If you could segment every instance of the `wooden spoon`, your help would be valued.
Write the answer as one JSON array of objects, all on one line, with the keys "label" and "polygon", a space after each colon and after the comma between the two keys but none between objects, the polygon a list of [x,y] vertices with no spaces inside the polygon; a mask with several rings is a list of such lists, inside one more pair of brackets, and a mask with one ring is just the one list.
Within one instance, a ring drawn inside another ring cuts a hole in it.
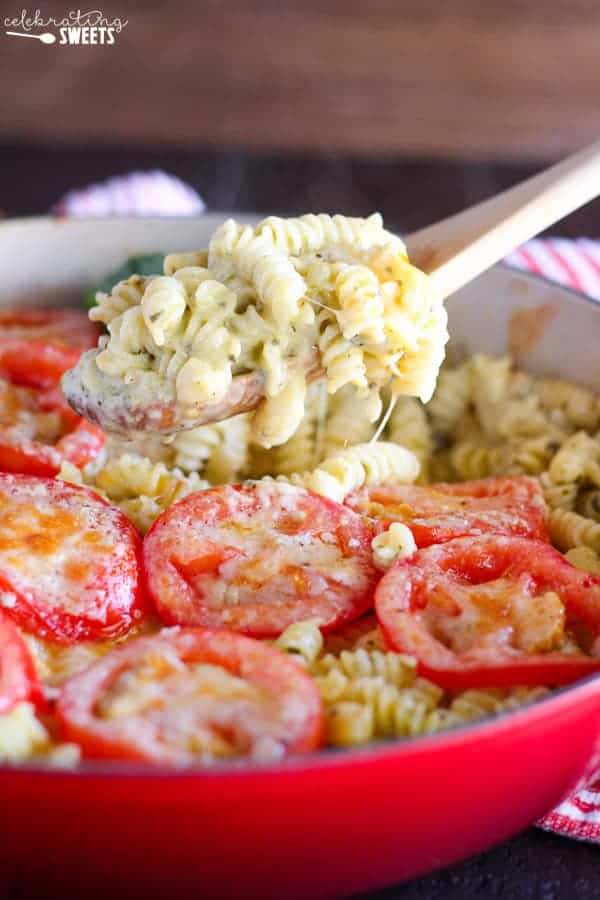
[{"label": "wooden spoon", "polygon": [[[537,175],[506,191],[462,212],[405,237],[411,262],[429,275],[431,284],[440,299],[445,299],[501,259],[513,249],[600,194],[600,141]],[[65,376],[63,386],[66,397],[76,411],[107,430],[127,435],[137,432],[151,432],[167,434],[220,420],[255,408],[264,395],[265,374],[257,370],[234,377],[229,394],[220,403],[181,411],[171,391],[150,405],[141,404],[133,389],[122,383],[118,385],[118,402],[107,403],[104,392],[86,390],[80,376],[84,366],[92,365],[96,351],[88,351],[80,365]],[[290,362],[291,367],[304,370],[309,381],[324,374],[318,357],[313,353]],[[114,397],[115,391],[114,379],[105,379]],[[94,387],[101,387],[102,377],[97,372]]]},{"label": "wooden spoon", "polygon": [[429,275],[434,288],[441,299],[445,299],[500,260],[518,246],[595,198],[600,194],[600,145],[599,141],[523,182],[479,204],[407,236],[405,240],[411,262]]}]

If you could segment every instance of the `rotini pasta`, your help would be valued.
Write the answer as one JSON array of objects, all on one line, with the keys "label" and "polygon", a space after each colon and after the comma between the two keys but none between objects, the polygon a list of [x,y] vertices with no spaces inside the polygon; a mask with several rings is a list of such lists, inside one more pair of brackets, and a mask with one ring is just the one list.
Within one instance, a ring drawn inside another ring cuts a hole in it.
[{"label": "rotini pasta", "polygon": [[392,411],[387,431],[387,439],[393,443],[400,444],[413,452],[418,458],[422,468],[425,469],[432,451],[432,441],[431,430],[427,420],[425,409],[419,401],[411,397],[402,397],[397,400]]},{"label": "rotini pasta", "polygon": [[548,472],[541,472],[539,479],[544,495],[545,501],[552,510],[558,508],[566,510],[573,510],[578,491],[578,487],[576,483],[555,484]]},{"label": "rotini pasta", "polygon": [[138,275],[134,275],[126,280],[117,283],[109,293],[100,292],[96,293],[96,305],[90,309],[89,318],[93,321],[107,325],[114,319],[124,313],[127,309],[140,304],[148,279]]},{"label": "rotini pasta", "polygon": [[399,239],[384,230],[381,216],[376,213],[366,219],[352,218],[340,215],[309,214],[296,218],[284,219],[273,216],[267,218],[258,225],[256,230],[259,235],[269,241],[279,250],[289,255],[300,256],[318,251],[328,246],[342,245],[362,250],[394,240],[403,247]]},{"label": "rotini pasta", "polygon": [[181,269],[190,267],[201,268],[208,268],[208,250],[200,250],[186,253],[172,253],[167,255],[164,260],[163,267],[163,271],[164,275],[169,276],[175,275]]},{"label": "rotini pasta", "polygon": [[321,458],[328,418],[328,398],[324,381],[317,381],[308,386],[304,409],[304,414],[296,431],[285,443],[275,446],[268,451],[251,448],[251,452],[248,475],[258,479],[264,475],[289,475],[297,471],[304,471],[314,467]]},{"label": "rotini pasta", "polygon": [[216,425],[202,426],[177,434],[168,445],[172,464],[186,472],[202,472],[213,454],[220,448],[222,441],[221,435]]},{"label": "rotini pasta", "polygon": [[538,378],[536,388],[541,404],[550,410],[559,410],[564,412],[566,419],[574,428],[595,431],[600,424],[600,404],[596,395],[582,387],[563,380],[544,378]]},{"label": "rotini pasta", "polygon": [[384,442],[378,442],[353,446],[341,451],[337,455],[327,458],[314,470],[300,474],[293,474],[288,478],[291,483],[303,487],[340,502],[352,491],[364,485],[382,483],[388,481],[404,483],[413,483],[418,476],[420,467],[416,456],[404,447]]},{"label": "rotini pasta", "polygon": [[497,435],[498,415],[498,410],[501,404],[507,400],[511,367],[511,361],[508,357],[497,358],[489,357],[482,354],[476,354],[469,363],[471,382],[471,394],[473,406],[479,422],[485,433],[493,438]]},{"label": "rotini pasta", "polygon": [[309,666],[314,663],[321,653],[324,644],[322,635],[319,629],[317,621],[309,620],[289,625],[274,643],[277,648],[287,653],[293,654],[299,658],[305,665]]},{"label": "rotini pasta", "polygon": [[[398,688],[377,676],[338,680],[337,698],[332,686],[331,675],[315,678],[325,700],[327,716],[328,740],[334,745],[346,745],[365,742],[376,737],[401,737],[414,736],[425,732],[428,713],[435,708],[442,693],[440,689],[433,695],[416,687]],[[360,726],[353,720],[358,717]],[[363,712],[364,708],[369,710],[368,715]]]},{"label": "rotini pasta", "polygon": [[315,675],[327,676],[334,672],[341,673],[345,678],[352,679],[378,677],[397,687],[404,687],[412,685],[416,679],[416,666],[414,658],[393,652],[369,651],[363,648],[352,650],[342,650],[338,657],[329,653],[313,662],[311,670]]},{"label": "rotini pasta", "polygon": [[289,440],[297,429],[304,416],[304,405],[306,393],[306,382],[302,374],[292,374],[287,379],[282,389],[272,396],[265,397],[259,405],[252,419],[252,437],[255,442],[267,449],[284,443]]},{"label": "rotini pasta", "polygon": [[433,432],[448,436],[467,411],[471,398],[471,373],[467,364],[463,364],[454,369],[443,367],[440,372],[435,393],[427,407],[427,412],[431,420]]},{"label": "rotini pasta", "polygon": [[549,475],[556,484],[577,482],[585,480],[600,487],[600,445],[585,432],[580,431],[568,438],[557,452],[549,466]]},{"label": "rotini pasta", "polygon": [[[326,404],[325,415],[320,414],[319,418],[322,423],[321,434],[317,433],[315,451],[316,458],[314,462],[320,462],[324,457],[333,455],[338,451],[357,444],[367,443],[373,436],[375,429],[368,410],[369,402],[368,398],[357,397],[353,390],[347,387],[342,389],[334,396],[326,398]],[[297,465],[296,469],[309,467],[301,467]]]},{"label": "rotini pasta", "polygon": [[327,385],[329,393],[335,393],[346,385],[351,385],[356,388],[367,388],[368,384],[365,364],[361,348],[355,345],[340,334],[339,328],[332,314],[326,310],[322,310],[317,314],[318,332],[318,344],[322,363],[327,373]]},{"label": "rotini pasta", "polygon": [[[324,636],[324,654],[330,653],[337,656],[344,650],[351,650],[363,646],[363,638],[367,641],[380,631],[375,616],[371,614],[346,624],[340,628]],[[373,647],[365,646],[364,649],[385,649],[382,647]]]},{"label": "rotini pasta", "polygon": [[281,253],[259,237],[253,237],[250,241],[237,243],[232,252],[232,261],[237,274],[254,285],[261,301],[269,308],[275,322],[281,327],[288,327],[297,317],[300,310],[299,303],[305,292],[305,283],[286,256]]},{"label": "rotini pasta", "polygon": [[565,551],[582,546],[587,547],[600,554],[600,523],[568,510],[557,508],[550,511],[548,518],[548,527],[552,543],[560,550]]},{"label": "rotini pasta", "polygon": [[153,463],[147,458],[134,454],[124,454],[107,461],[102,468],[93,475],[87,477],[78,469],[69,463],[63,463],[58,478],[77,484],[87,484],[107,499],[119,506],[133,522],[141,533],[145,533],[160,514],[170,505],[188,494],[208,487],[209,483],[194,472],[187,474],[176,468],[168,469],[163,462]]},{"label": "rotini pasta", "polygon": [[153,279],[148,285],[141,299],[141,306],[144,322],[155,344],[159,347],[164,346],[169,338],[179,330],[186,310],[186,293],[183,285],[179,279],[162,276]]},{"label": "rotini pasta", "polygon": [[384,320],[384,303],[379,282],[374,272],[367,265],[358,265],[342,264],[335,281],[335,289],[339,298],[340,309],[337,318],[343,337],[349,340],[359,337],[370,343],[378,344],[385,341]]},{"label": "rotini pasta", "polygon": [[234,376],[259,370],[264,377],[265,398],[255,413],[254,440],[267,448],[286,442],[301,422],[306,386],[299,385],[305,374],[290,375],[292,360],[298,373],[321,364],[325,371],[327,388],[331,395],[349,385],[368,399],[370,418],[377,419],[381,408],[380,391],[388,384],[394,394],[414,395],[426,400],[431,396],[448,337],[444,307],[431,294],[427,277],[408,262],[402,242],[384,229],[380,215],[364,219],[319,215],[287,220],[271,217],[254,228],[228,219],[213,235],[207,251],[169,255],[164,262],[165,275],[120,284],[97,308],[93,315],[109,326],[96,354],[87,357],[65,383],[75,404],[80,393],[88,403],[106,389],[96,417],[104,422],[119,402],[118,381],[128,386],[127,396],[141,399],[128,404],[153,409],[157,394],[178,410],[182,421],[191,425],[199,407],[221,404],[229,394]]},{"label": "rotini pasta", "polygon": [[512,461],[513,455],[508,447],[502,446],[487,446],[483,443],[477,443],[466,440],[455,445],[451,453],[451,459],[454,470],[460,479],[465,480],[485,478],[494,475],[505,474],[508,470]]},{"label": "rotini pasta", "polygon": [[417,547],[411,531],[405,524],[395,522],[390,525],[388,530],[376,536],[372,541],[373,559],[377,567],[384,570],[388,568],[398,559],[412,555],[416,551]]},{"label": "rotini pasta", "polygon": [[570,549],[566,552],[564,557],[575,567],[587,572],[594,574],[600,574],[600,555],[589,547],[583,546]]},{"label": "rotini pasta", "polygon": [[238,480],[246,469],[248,460],[248,447],[250,432],[250,422],[247,414],[242,414],[223,421],[215,426],[220,437],[220,443],[210,454],[202,471],[203,476],[207,478],[212,484],[226,483]]},{"label": "rotini pasta", "polygon": [[577,511],[582,515],[595,521],[600,522],[600,489],[594,487],[594,489],[583,491],[580,496],[577,502]]},{"label": "rotini pasta", "polygon": [[545,472],[556,450],[557,445],[553,438],[542,435],[541,437],[527,438],[518,442],[512,442],[514,447],[512,463],[512,470],[519,474],[539,475]]}]

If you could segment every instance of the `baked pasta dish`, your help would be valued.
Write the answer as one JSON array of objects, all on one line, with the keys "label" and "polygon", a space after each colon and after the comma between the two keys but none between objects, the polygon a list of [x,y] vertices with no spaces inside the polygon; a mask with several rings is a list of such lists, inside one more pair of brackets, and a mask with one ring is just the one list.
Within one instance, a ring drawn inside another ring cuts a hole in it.
[{"label": "baked pasta dish", "polygon": [[167,255],[152,275],[132,275],[96,295],[91,309],[12,309],[0,311],[0,761],[74,767],[87,758],[205,767],[238,757],[272,762],[290,754],[427,735],[534,702],[554,688],[600,670],[600,402],[593,393],[572,383],[519,371],[508,357],[443,358],[447,337],[445,309],[378,215],[358,220],[321,214],[289,219],[270,217],[254,228],[226,221],[203,250]]}]

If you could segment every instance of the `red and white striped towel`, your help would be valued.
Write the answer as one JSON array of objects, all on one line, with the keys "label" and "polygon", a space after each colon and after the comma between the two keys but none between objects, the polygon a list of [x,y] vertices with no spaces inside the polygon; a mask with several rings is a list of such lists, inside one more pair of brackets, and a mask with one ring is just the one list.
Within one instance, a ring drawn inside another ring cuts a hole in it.
[{"label": "red and white striped towel", "polygon": [[[66,196],[56,207],[62,214],[74,216],[152,214],[156,215],[197,214],[203,210],[202,200],[192,189],[172,177],[159,172],[120,177]],[[505,262],[512,266],[538,274],[588,295],[600,301],[600,242],[587,239],[570,240],[558,238],[532,240],[506,257]],[[600,843],[600,763],[590,782],[541,819],[538,824],[543,828],[572,838]]]},{"label": "red and white striped towel", "polygon": [[600,301],[600,242],[584,238],[573,240],[561,238],[533,239],[504,258],[505,262],[514,267],[538,274],[588,295]]},{"label": "red and white striped towel", "polygon": [[[571,240],[561,238],[533,239],[506,257],[505,262],[514,267],[541,275],[568,287],[572,288],[600,301],[600,242],[583,238]],[[561,804],[542,818],[538,823],[544,829],[577,839],[600,843],[600,759],[596,770],[590,779]]]}]

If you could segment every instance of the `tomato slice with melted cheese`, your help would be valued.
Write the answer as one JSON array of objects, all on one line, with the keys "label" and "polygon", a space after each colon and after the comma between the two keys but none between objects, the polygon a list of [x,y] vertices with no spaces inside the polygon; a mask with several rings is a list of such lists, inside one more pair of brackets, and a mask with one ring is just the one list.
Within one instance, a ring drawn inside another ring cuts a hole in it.
[{"label": "tomato slice with melted cheese", "polygon": [[64,739],[78,742],[86,757],[143,760],[156,763],[187,764],[241,756],[276,760],[288,753],[309,751],[321,745],[323,734],[323,712],[317,684],[288,656],[258,641],[227,631],[175,628],[152,637],[132,639],[65,683],[57,704],[57,713]]},{"label": "tomato slice with melted cheese", "polygon": [[0,715],[7,713],[18,703],[30,700],[39,701],[40,691],[33,660],[16,626],[6,614],[0,611]]},{"label": "tomato slice with melted cheese", "polygon": [[371,561],[371,529],[359,516],[341,505],[304,490],[284,484],[259,482],[240,486],[225,485],[193,494],[176,503],[160,516],[144,539],[144,562],[149,592],[164,623],[192,626],[224,627],[258,636],[277,635],[289,625],[307,618],[318,618],[324,631],[363,614],[372,604],[373,591],[379,576]]},{"label": "tomato slice with melted cheese", "polygon": [[377,618],[391,649],[416,655],[421,673],[443,687],[457,691],[473,687],[564,684],[600,670],[600,577],[576,569],[548,544],[521,538],[490,535],[477,538],[461,538],[417,551],[411,558],[397,562],[383,577],[376,591],[375,606]]},{"label": "tomato slice with melted cheese", "polygon": [[68,406],[57,388],[42,391],[14,385],[0,378],[0,470],[49,477],[57,474],[65,460],[81,468],[96,458],[104,446],[107,437],[100,429],[75,414]]},{"label": "tomato slice with melted cheese", "polygon": [[55,480],[0,473],[0,607],[26,631],[59,643],[71,643],[79,640],[112,638],[124,635],[142,616],[143,600],[139,567],[141,540],[134,527],[119,509],[108,504],[90,490]]},{"label": "tomato slice with melted cheese", "polygon": [[0,374],[15,383],[44,388],[57,384],[65,371],[75,366],[82,352],[95,346],[100,335],[100,329],[89,320],[85,312],[77,309],[51,309],[37,308],[0,310]]},{"label": "tomato slice with melted cheese", "polygon": [[525,537],[547,541],[548,536],[545,524],[545,504],[541,488],[535,479],[524,476],[512,478],[492,478],[453,484],[439,483],[423,487],[414,485],[384,484],[365,487],[354,492],[345,501],[348,506],[357,512],[376,519],[380,529],[387,530],[392,522],[400,522],[411,528],[417,547],[425,547],[457,538],[492,533]]}]

